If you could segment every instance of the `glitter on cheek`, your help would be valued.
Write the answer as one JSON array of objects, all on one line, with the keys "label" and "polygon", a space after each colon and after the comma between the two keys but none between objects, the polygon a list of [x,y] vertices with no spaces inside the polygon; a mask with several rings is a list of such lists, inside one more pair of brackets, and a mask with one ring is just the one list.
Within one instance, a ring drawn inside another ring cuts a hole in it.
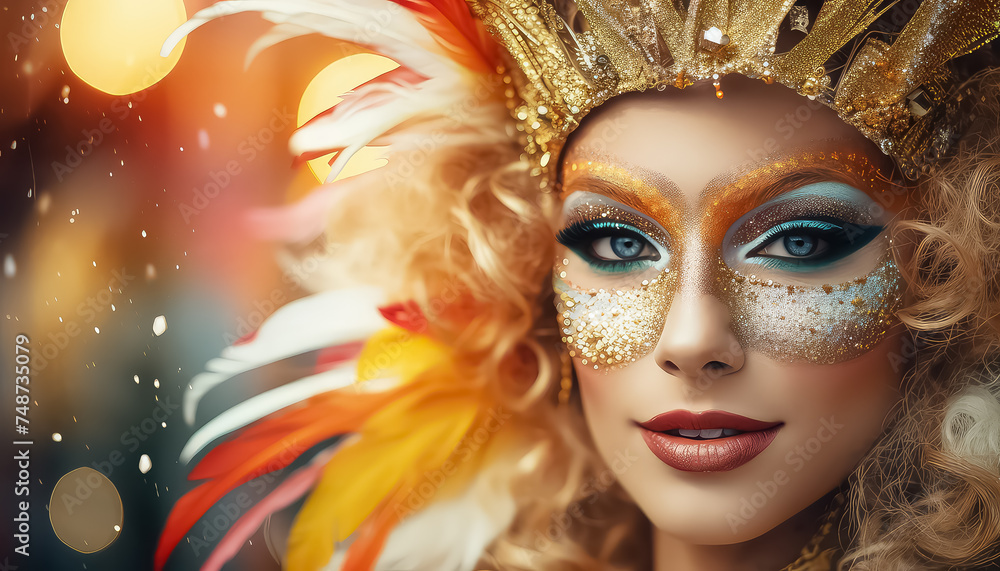
[{"label": "glitter on cheek", "polygon": [[745,349],[762,353],[773,359],[791,362],[811,362],[819,364],[833,364],[859,357],[873,348],[896,321],[895,315],[902,303],[903,281],[895,264],[887,252],[872,272],[852,281],[835,285],[809,286],[789,286],[748,276],[731,269],[719,258],[718,295],[728,303],[733,319],[735,333]]},{"label": "glitter on cheek", "polygon": [[644,281],[636,287],[624,289],[595,289],[585,290],[575,288],[560,277],[564,268],[557,265],[553,280],[563,342],[568,346],[570,355],[581,359],[582,364],[598,369],[603,366],[610,370],[617,369],[637,360],[652,351],[661,335],[666,316],[672,300],[676,281],[676,272],[665,270],[652,279]]}]

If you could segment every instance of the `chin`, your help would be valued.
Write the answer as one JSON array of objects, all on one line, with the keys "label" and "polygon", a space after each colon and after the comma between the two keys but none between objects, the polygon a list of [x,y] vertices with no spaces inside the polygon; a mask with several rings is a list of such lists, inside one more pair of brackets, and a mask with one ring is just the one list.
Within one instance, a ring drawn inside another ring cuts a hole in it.
[{"label": "chin", "polygon": [[593,434],[602,458],[621,457],[620,451],[636,460],[624,470],[617,471],[619,482],[656,529],[686,543],[702,545],[725,545],[746,542],[761,536],[794,518],[836,488],[849,473],[850,463],[842,457],[847,451],[830,446],[827,455],[819,454],[805,464],[790,463],[788,454],[803,437],[802,432],[790,430],[796,426],[784,427],[769,447],[752,460],[734,469],[714,472],[686,472],[670,467],[658,458],[645,443],[636,426],[617,432],[611,429]]}]

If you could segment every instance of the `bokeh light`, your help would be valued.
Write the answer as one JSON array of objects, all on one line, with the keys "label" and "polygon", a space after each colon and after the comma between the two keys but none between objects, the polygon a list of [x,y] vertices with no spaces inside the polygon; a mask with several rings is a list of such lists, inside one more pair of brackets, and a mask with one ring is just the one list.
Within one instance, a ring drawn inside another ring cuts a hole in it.
[{"label": "bokeh light", "polygon": [[49,504],[49,516],[52,527],[57,537],[66,545],[83,553],[92,553],[105,549],[118,538],[123,525],[123,508],[120,496],[114,484],[103,474],[89,467],[80,467],[66,474],[58,481],[53,489]]},{"label": "bokeh light", "polygon": [[182,0],[144,0],[140,2],[129,0],[68,0],[64,10],[60,28],[60,36],[63,52],[71,70],[82,80],[95,88],[112,95],[124,95],[140,91],[156,83],[165,77],[179,60],[183,51],[183,41],[165,58],[159,55],[161,46],[167,36],[188,18]]}]

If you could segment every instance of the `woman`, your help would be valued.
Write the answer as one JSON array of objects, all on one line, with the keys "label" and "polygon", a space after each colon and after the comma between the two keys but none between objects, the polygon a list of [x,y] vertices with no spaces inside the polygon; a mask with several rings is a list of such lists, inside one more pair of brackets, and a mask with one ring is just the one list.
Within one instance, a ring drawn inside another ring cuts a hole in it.
[{"label": "woman", "polygon": [[1000,291],[995,276],[1000,229],[996,195],[997,81],[977,49],[997,35],[998,6],[987,2],[928,2],[885,7],[864,2],[765,3],[471,2],[415,2],[227,2],[201,12],[173,40],[218,15],[256,9],[279,25],[263,44],[314,31],[363,45],[400,63],[300,130],[290,144],[304,158],[338,152],[329,181],[363,145],[392,145],[388,167],[323,187],[267,221],[291,243],[323,237],[329,274],[380,287],[380,292],[335,289],[289,304],[192,382],[188,416],[202,394],[242,371],[294,354],[317,350],[317,374],[252,399],[201,427],[181,455],[188,460],[222,434],[251,425],[205,455],[190,477],[208,480],[176,505],[158,550],[159,567],[207,508],[232,487],[287,466],[307,450],[310,458],[231,529],[205,567],[217,569],[268,516],[308,493],[282,550],[287,569],[979,569],[996,556],[1000,530],[1000,393],[994,364]]}]

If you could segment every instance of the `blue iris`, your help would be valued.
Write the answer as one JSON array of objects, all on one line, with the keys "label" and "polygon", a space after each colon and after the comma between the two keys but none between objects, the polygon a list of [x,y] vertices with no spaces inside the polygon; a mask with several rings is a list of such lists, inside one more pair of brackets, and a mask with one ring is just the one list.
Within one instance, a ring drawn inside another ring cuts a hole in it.
[{"label": "blue iris", "polygon": [[629,258],[633,258],[639,255],[645,247],[645,240],[631,236],[616,236],[610,238],[610,245],[613,252],[618,256],[625,259]]},{"label": "blue iris", "polygon": [[810,254],[817,248],[819,241],[814,237],[807,234],[790,234],[783,237],[783,244],[787,252],[795,256],[806,256]]}]

